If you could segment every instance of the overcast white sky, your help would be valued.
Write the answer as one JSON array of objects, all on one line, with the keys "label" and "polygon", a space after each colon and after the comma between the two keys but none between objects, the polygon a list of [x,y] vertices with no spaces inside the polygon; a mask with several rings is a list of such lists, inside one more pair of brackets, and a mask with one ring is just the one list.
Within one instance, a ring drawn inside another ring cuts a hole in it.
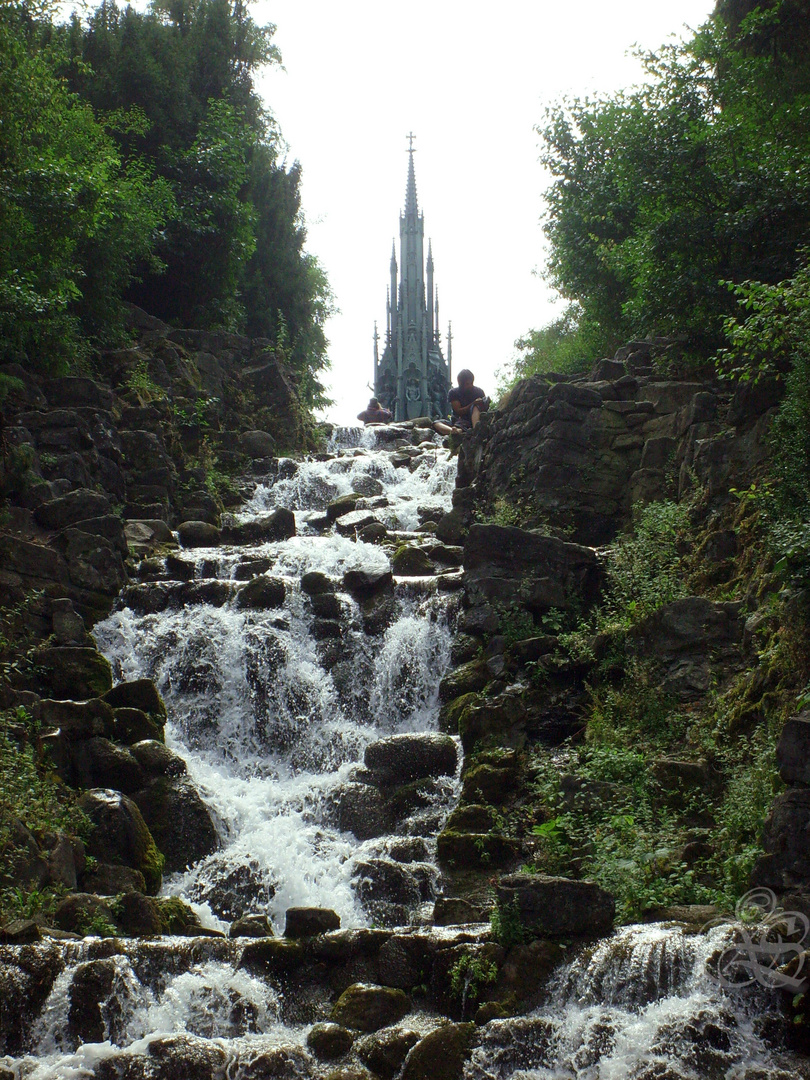
[{"label": "overcast white sky", "polygon": [[340,312],[329,321],[332,419],[349,423],[370,397],[373,321],[384,327],[389,258],[405,193],[407,132],[415,132],[417,189],[428,236],[432,238],[443,335],[452,319],[455,369],[470,367],[488,393],[494,388],[496,370],[509,362],[516,337],[555,318],[562,309],[535,270],[543,271],[542,196],[547,180],[538,162],[539,140],[534,130],[546,107],[567,94],[583,95],[627,87],[640,79],[640,64],[629,54],[635,44],[649,50],[700,25],[714,8],[714,0],[469,0],[253,0],[252,11],[259,23],[274,22],[285,69],[271,68],[259,78],[259,89],[277,118],[289,147],[288,158],[301,160],[308,245],[327,270]]},{"label": "overcast white sky", "polygon": [[650,49],[706,20],[715,0],[507,0],[405,0],[399,4],[374,0],[260,0],[252,6],[258,20],[275,22],[285,70],[268,70],[259,84],[303,170],[303,196],[310,247],[326,267],[340,312],[329,321],[332,397],[331,419],[348,423],[368,401],[374,319],[384,328],[388,264],[405,192],[407,132],[416,133],[416,178],[427,235],[432,238],[443,331],[452,319],[455,369],[470,367],[487,392],[495,386],[495,371],[513,356],[515,339],[532,327],[546,324],[562,310],[535,271],[543,267],[542,193],[547,181],[538,163],[539,141],[533,126],[542,121],[545,107],[562,96],[623,88],[639,80],[640,66],[628,53],[635,44]]}]

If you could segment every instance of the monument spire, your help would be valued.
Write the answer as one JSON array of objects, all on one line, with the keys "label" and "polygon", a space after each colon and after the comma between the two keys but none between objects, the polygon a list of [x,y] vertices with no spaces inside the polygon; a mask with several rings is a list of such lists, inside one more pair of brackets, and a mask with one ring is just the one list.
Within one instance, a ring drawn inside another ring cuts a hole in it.
[{"label": "monument spire", "polygon": [[[382,403],[393,410],[397,421],[422,416],[440,417],[447,414],[447,396],[450,386],[449,369],[442,353],[438,325],[438,299],[434,284],[434,263],[431,241],[425,259],[424,242],[424,218],[419,209],[414,164],[415,134],[408,134],[408,161],[404,211],[399,215],[400,235],[399,261],[394,243],[390,263],[390,282],[386,305],[386,333],[384,351],[375,364],[375,393]],[[378,347],[375,340],[375,359]]]}]

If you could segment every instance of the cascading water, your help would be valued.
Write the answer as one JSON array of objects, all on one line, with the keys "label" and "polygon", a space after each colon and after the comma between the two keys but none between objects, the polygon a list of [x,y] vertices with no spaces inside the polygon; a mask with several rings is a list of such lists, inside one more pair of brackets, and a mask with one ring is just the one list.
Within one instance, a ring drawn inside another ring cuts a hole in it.
[{"label": "cascading water", "polygon": [[[347,571],[378,573],[390,567],[384,548],[339,534],[324,518],[327,504],[354,491],[393,538],[418,535],[419,524],[449,505],[456,465],[436,444],[387,450],[374,431],[337,430],[327,455],[305,462],[281,461],[273,479],[258,484],[238,517],[245,524],[280,507],[295,511],[297,535],[287,541],[184,551],[180,568],[196,593],[170,581],[169,569],[137,587],[196,600],[181,607],[122,604],[94,633],[119,679],[153,678],[168,704],[167,743],[181,755],[216,824],[221,849],[167,880],[164,891],[185,897],[210,929],[223,929],[243,914],[266,912],[279,932],[289,906],[320,906],[337,910],[344,927],[420,923],[438,884],[434,839],[457,791],[457,778],[434,780],[387,831],[374,828],[364,840],[362,803],[351,831],[338,813],[352,791],[362,788],[359,764],[368,745],[391,733],[428,732],[436,726],[439,680],[448,664],[456,573],[400,580],[381,608],[371,612],[342,583]],[[307,1007],[288,1006],[300,989],[243,965],[244,941],[213,937],[49,942],[27,947],[30,976],[19,993],[35,993],[39,970],[57,973],[30,1029],[21,1033],[19,1055],[0,1060],[19,1080],[153,1080],[185,1076],[191,1059],[197,1076],[226,1076],[231,1080],[326,1076],[331,1068],[316,1061],[306,1048]],[[705,967],[732,931],[724,926],[698,936],[673,925],[630,926],[583,950],[556,976],[545,1006],[525,1017],[492,1021],[476,1031],[464,1080],[779,1080],[810,1074],[800,1062],[768,1048],[768,1023],[774,995],[720,990]],[[236,587],[266,572],[283,583],[284,605],[253,611],[239,606]],[[301,580],[314,571],[337,586],[319,615]],[[407,1016],[407,1028],[424,1032],[438,1019],[416,1012]],[[487,929],[466,927],[450,943],[483,941]],[[457,931],[437,928],[425,932],[438,940]]]},{"label": "cascading water", "polygon": [[[265,567],[286,586],[284,608],[256,611],[204,604],[156,614],[137,614],[125,606],[94,630],[119,679],[151,677],[164,693],[170,713],[166,742],[185,757],[192,778],[215,816],[223,848],[166,886],[192,903],[210,927],[222,929],[235,917],[255,909],[265,911],[281,931],[287,907],[322,906],[337,910],[344,926],[364,926],[369,919],[356,890],[357,864],[386,855],[385,840],[359,842],[333,823],[334,797],[349,780],[368,743],[393,732],[425,731],[435,726],[438,681],[449,660],[448,594],[431,589],[414,597],[403,584],[390,624],[383,634],[365,634],[357,601],[341,591],[329,630],[341,637],[315,640],[311,603],[300,587],[301,576],[314,570],[339,583],[347,570],[388,571],[390,559],[380,547],[330,532],[324,536],[308,524],[341,494],[370,491],[367,501],[383,503],[373,513],[392,530],[407,530],[418,523],[418,511],[436,505],[446,509],[453,482],[453,464],[439,447],[425,448],[413,472],[393,467],[388,452],[373,449],[373,432],[340,431],[335,454],[322,461],[282,462],[274,483],[260,484],[238,517],[245,522],[280,507],[295,510],[298,534],[289,540],[241,548],[197,549],[183,557],[193,563],[195,579],[234,580],[246,563]],[[450,782],[440,785],[446,801],[453,789]]]},{"label": "cascading water", "polygon": [[698,934],[670,924],[628,925],[586,950],[561,971],[549,989],[549,1005],[528,1016],[489,1023],[465,1070],[465,1080],[787,1080],[810,1076],[808,1061],[773,1050],[767,1034],[779,1008],[775,995],[757,986],[734,990],[722,989],[712,977],[712,961],[732,940],[736,930],[727,923]]}]

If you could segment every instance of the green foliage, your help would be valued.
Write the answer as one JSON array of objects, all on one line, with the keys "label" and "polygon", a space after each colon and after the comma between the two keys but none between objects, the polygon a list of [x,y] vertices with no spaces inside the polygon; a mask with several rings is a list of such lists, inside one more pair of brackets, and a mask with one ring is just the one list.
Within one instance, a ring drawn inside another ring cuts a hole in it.
[{"label": "green foliage", "polygon": [[[733,31],[717,14],[686,42],[671,44],[643,57],[648,80],[640,87],[608,97],[570,100],[550,109],[540,132],[546,145],[542,159],[552,176],[545,229],[551,245],[548,276],[564,297],[580,306],[584,325],[597,325],[613,345],[647,333],[683,335],[692,354],[701,357],[720,342],[723,317],[731,313],[733,301],[722,281],[780,281],[795,272],[798,250],[810,240],[810,173],[805,166],[810,152],[810,62],[798,51],[786,62],[791,23],[790,4],[778,3],[768,12],[754,11]],[[768,36],[769,49],[750,46]]]},{"label": "green foliage", "polygon": [[462,1000],[463,1006],[468,1002],[475,1002],[479,1000],[481,994],[485,987],[494,983],[498,974],[496,965],[492,962],[480,957],[476,957],[468,953],[463,953],[452,967],[450,974],[450,986],[452,995]]},{"label": "green foliage", "polygon": [[515,342],[518,355],[507,370],[500,373],[499,393],[503,393],[520,380],[533,375],[543,375],[551,373],[576,373],[586,371],[603,355],[609,344],[597,327],[586,325],[582,317],[582,310],[575,304],[569,304],[562,315],[540,329],[531,330]]},{"label": "green foliage", "polygon": [[86,835],[89,828],[89,822],[86,816],[76,805],[75,793],[60,784],[44,763],[38,758],[29,740],[34,736],[31,722],[23,709],[0,714],[0,851],[4,863],[10,863],[14,849],[13,821],[19,821],[34,834],[48,831],[61,830],[72,835]]},{"label": "green foliage", "polygon": [[17,4],[0,10],[0,356],[28,359],[29,364],[57,371],[81,350],[87,335],[105,341],[119,333],[122,318],[121,297],[140,263],[149,256],[155,233],[170,212],[173,201],[166,181],[153,178],[143,161],[123,162],[113,141],[85,102],[69,91],[56,72],[57,51],[38,47]]},{"label": "green foliage", "polygon": [[490,915],[490,924],[493,937],[498,944],[507,949],[523,943],[525,936],[521,916],[516,899],[511,904],[503,905],[496,903]]}]

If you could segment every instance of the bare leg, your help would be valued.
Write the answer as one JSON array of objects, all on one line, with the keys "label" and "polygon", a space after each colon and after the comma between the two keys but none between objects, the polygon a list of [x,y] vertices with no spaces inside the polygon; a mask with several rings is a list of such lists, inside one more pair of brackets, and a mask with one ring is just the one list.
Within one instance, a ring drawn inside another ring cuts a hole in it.
[{"label": "bare leg", "polygon": [[438,433],[444,435],[449,435],[454,429],[444,421],[438,420],[433,423],[433,430]]},{"label": "bare leg", "polygon": [[477,425],[480,419],[481,410],[476,404],[471,411],[471,424],[473,428]]}]

